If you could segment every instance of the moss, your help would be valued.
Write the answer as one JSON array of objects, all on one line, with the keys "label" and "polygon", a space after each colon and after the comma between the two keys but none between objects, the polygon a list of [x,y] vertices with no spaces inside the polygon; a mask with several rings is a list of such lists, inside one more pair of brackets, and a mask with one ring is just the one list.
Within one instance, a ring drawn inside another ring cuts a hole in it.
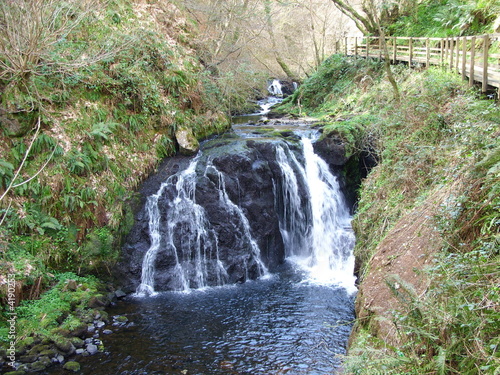
[{"label": "moss", "polygon": [[79,363],[75,361],[69,361],[64,364],[63,368],[68,371],[76,372],[80,371],[81,367]]}]

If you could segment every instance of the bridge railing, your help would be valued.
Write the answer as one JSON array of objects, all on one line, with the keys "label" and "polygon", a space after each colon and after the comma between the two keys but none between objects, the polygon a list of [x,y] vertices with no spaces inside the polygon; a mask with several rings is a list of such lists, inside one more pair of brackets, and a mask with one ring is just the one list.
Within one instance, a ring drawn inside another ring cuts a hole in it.
[{"label": "bridge railing", "polygon": [[[401,62],[406,62],[410,65],[422,64],[427,66],[434,65],[444,66],[461,74],[464,80],[468,78],[470,87],[476,82],[481,83],[482,91],[487,92],[489,85],[500,89],[500,34],[485,34],[487,35],[460,37],[436,38],[390,37],[385,38],[390,58],[392,63]],[[382,39],[378,37],[358,37],[354,36],[342,38],[336,45],[336,53],[342,53],[348,55],[383,59],[384,55]]]}]

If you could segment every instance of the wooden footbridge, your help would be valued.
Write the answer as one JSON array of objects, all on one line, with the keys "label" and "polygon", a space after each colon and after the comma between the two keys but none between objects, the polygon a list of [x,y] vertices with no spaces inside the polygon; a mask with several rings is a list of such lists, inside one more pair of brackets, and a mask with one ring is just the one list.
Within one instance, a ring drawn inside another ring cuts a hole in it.
[{"label": "wooden footbridge", "polygon": [[[412,66],[420,64],[425,66],[438,65],[446,67],[462,75],[464,80],[468,79],[470,87],[477,83],[481,84],[483,93],[495,88],[500,91],[500,34],[488,34],[479,36],[436,38],[386,37],[385,40],[389,54],[392,63],[405,62]],[[384,54],[382,37],[356,37],[347,37],[336,43],[336,53],[343,53],[347,55],[383,59]]]}]

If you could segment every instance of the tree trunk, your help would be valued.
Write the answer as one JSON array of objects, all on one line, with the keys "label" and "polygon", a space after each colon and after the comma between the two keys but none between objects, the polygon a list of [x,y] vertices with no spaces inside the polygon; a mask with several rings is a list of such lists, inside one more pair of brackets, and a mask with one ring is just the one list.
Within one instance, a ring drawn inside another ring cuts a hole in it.
[{"label": "tree trunk", "polygon": [[366,17],[362,15],[353,8],[347,1],[339,0],[332,0],[333,2],[339,10],[350,18],[355,22],[356,26],[363,34],[368,35],[378,35],[379,30],[374,19],[375,14],[370,14],[371,12],[364,9]]},{"label": "tree trunk", "polygon": [[266,16],[266,22],[267,28],[271,41],[273,52],[276,60],[278,64],[290,80],[294,81],[298,81],[297,77],[291,70],[279,52],[276,41],[272,19],[271,4],[271,0],[266,0],[264,5]]}]

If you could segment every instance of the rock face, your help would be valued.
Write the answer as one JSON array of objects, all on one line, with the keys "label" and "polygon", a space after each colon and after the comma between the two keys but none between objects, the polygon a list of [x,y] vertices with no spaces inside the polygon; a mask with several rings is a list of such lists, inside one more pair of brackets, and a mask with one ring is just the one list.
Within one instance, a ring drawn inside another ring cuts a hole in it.
[{"label": "rock face", "polygon": [[[158,236],[152,235],[152,209],[146,203],[136,216],[136,220],[123,248],[121,261],[117,268],[116,275],[123,283],[122,288],[128,292],[136,291],[139,286],[154,286],[154,291],[186,289],[186,283],[189,288],[218,285],[222,283],[236,283],[259,277],[266,267],[271,272],[285,260],[285,246],[280,230],[280,217],[283,207],[283,199],[280,195],[283,178],[283,172],[277,159],[277,145],[279,144],[293,152],[299,161],[303,157],[301,149],[297,144],[279,139],[226,139],[222,138],[204,143],[201,152],[196,158],[179,157],[168,159],[155,176],[151,177],[140,189],[144,204],[147,197],[154,195],[155,211],[161,213],[155,230]],[[142,276],[145,258],[151,266],[152,278]],[[334,164],[343,157],[330,153],[330,163]],[[304,211],[308,203],[307,192],[302,188]]]},{"label": "rock face", "polygon": [[179,152],[183,155],[189,156],[197,153],[199,149],[199,142],[193,134],[192,130],[188,128],[179,128],[175,133],[176,140],[179,146]]},{"label": "rock face", "polygon": [[[237,141],[225,146],[223,140],[209,142],[203,149],[203,155],[196,167],[197,172],[195,196],[196,204],[202,207],[210,224],[210,229],[217,238],[218,255],[206,254],[214,262],[217,258],[222,262],[227,273],[227,282],[232,283],[257,278],[260,273],[258,261],[251,256],[252,246],[243,235],[244,230],[241,214],[246,218],[251,236],[260,250],[260,257],[265,266],[272,269],[284,261],[284,247],[279,227],[279,221],[275,208],[273,184],[280,176],[281,172],[275,160],[275,150],[272,142]],[[134,291],[140,283],[144,256],[151,246],[149,230],[149,216],[144,206],[136,217],[136,222],[123,249],[123,257],[118,269],[118,277],[128,283],[123,287],[128,291]],[[155,262],[155,290],[179,289],[175,286],[173,274],[177,258],[166,243],[162,243]],[[179,157],[169,160],[158,173],[145,183],[141,190],[143,197],[157,192],[162,182],[179,171],[185,170],[192,158]],[[159,210],[166,210],[169,203],[176,199],[166,191],[159,199]],[[187,234],[174,240],[177,249],[186,246]],[[225,193],[231,202],[229,206],[221,198],[221,179],[223,180]],[[215,283],[216,275],[210,274],[207,278],[210,284]],[[241,209],[240,214],[235,207]],[[209,163],[213,166],[206,168]],[[208,266],[208,273],[212,272]]]}]

